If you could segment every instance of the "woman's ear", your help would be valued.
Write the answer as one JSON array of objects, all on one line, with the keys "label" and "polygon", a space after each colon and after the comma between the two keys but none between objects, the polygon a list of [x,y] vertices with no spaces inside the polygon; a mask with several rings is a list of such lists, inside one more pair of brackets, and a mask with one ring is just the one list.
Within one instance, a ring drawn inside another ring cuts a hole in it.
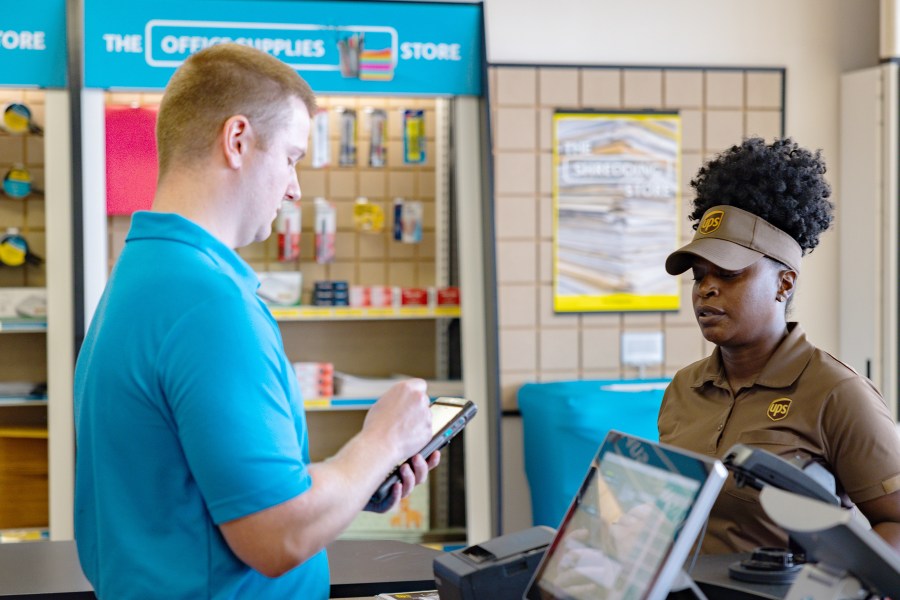
[{"label": "woman's ear", "polygon": [[784,269],[779,271],[779,283],[776,295],[776,300],[779,302],[785,302],[790,299],[794,291],[797,277],[797,272],[792,269]]},{"label": "woman's ear", "polygon": [[235,115],[226,120],[222,128],[221,149],[227,165],[233,169],[237,169],[241,167],[246,153],[250,146],[249,140],[252,135],[252,130],[248,118],[242,115]]}]

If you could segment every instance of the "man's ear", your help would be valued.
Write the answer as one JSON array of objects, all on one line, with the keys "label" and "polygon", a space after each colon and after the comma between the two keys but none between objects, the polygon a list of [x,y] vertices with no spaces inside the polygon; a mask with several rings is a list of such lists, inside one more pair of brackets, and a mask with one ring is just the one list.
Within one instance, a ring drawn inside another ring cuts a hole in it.
[{"label": "man's ear", "polygon": [[240,115],[235,115],[226,120],[222,128],[221,148],[227,165],[233,169],[237,169],[241,167],[248,151],[253,133],[252,128],[247,117]]}]

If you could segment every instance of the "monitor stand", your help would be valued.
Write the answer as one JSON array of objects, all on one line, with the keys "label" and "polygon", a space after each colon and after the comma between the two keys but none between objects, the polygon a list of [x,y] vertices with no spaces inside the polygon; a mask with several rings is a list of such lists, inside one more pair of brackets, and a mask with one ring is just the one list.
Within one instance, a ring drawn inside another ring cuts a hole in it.
[{"label": "monitor stand", "polygon": [[676,578],[667,597],[667,600],[708,600],[706,596],[700,589],[691,577],[682,569]]},{"label": "monitor stand", "polygon": [[807,564],[803,567],[785,599],[786,600],[802,600],[812,598],[827,600],[863,599],[869,596],[858,580],[845,571],[832,569],[827,564]]}]

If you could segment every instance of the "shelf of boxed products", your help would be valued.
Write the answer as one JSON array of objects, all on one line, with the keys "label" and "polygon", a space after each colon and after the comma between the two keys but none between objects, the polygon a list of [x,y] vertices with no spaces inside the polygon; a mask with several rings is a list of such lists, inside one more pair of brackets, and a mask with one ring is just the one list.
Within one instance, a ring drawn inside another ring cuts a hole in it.
[{"label": "shelf of boxed products", "polygon": [[47,328],[46,320],[42,319],[18,318],[0,318],[0,334],[40,332],[46,332]]},{"label": "shelf of boxed products", "polygon": [[[396,375],[391,377],[377,378],[360,377],[336,371],[331,363],[297,362],[293,364],[306,411],[366,410],[393,385],[408,378],[406,375]],[[463,382],[459,380],[433,380],[426,380],[429,395],[433,398],[441,396],[461,396],[463,392]]]},{"label": "shelf of boxed products", "polygon": [[[308,412],[323,411],[354,410],[366,410],[377,401],[378,397],[355,397],[333,396],[331,397],[311,397],[304,400],[304,407]],[[451,394],[436,394],[430,391],[430,396],[432,400],[440,396],[446,396]],[[452,394],[453,396],[461,396],[460,392]]]},{"label": "shelf of boxed products", "polygon": [[0,408],[6,407],[23,406],[47,406],[48,402],[46,399],[31,399],[23,397],[24,398],[0,398]]},{"label": "shelf of boxed products", "polygon": [[350,285],[345,281],[316,281],[311,304],[300,306],[300,273],[262,272],[260,276],[259,296],[267,302],[274,318],[279,321],[364,320],[389,320],[457,318],[461,316],[459,289],[455,286],[441,287],[362,286]]},{"label": "shelf of boxed products", "polygon": [[30,287],[2,287],[0,291],[0,333],[40,332],[47,330],[46,303],[46,288]]},{"label": "shelf of boxed products", "polygon": [[334,320],[384,320],[457,318],[461,316],[460,306],[440,306],[436,307],[420,306],[385,307],[317,306],[298,306],[294,307],[269,307],[274,318],[279,321]]},{"label": "shelf of boxed products", "polygon": [[30,382],[0,382],[0,407],[19,406],[47,406],[47,389],[46,384]]}]

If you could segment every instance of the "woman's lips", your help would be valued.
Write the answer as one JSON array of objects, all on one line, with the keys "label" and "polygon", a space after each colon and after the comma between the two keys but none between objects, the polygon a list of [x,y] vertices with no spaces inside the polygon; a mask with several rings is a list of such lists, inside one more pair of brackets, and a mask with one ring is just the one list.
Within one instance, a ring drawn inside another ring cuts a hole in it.
[{"label": "woman's lips", "polygon": [[694,310],[699,324],[703,325],[705,324],[709,324],[719,319],[725,315],[725,311],[717,307],[706,305],[701,305]]}]

